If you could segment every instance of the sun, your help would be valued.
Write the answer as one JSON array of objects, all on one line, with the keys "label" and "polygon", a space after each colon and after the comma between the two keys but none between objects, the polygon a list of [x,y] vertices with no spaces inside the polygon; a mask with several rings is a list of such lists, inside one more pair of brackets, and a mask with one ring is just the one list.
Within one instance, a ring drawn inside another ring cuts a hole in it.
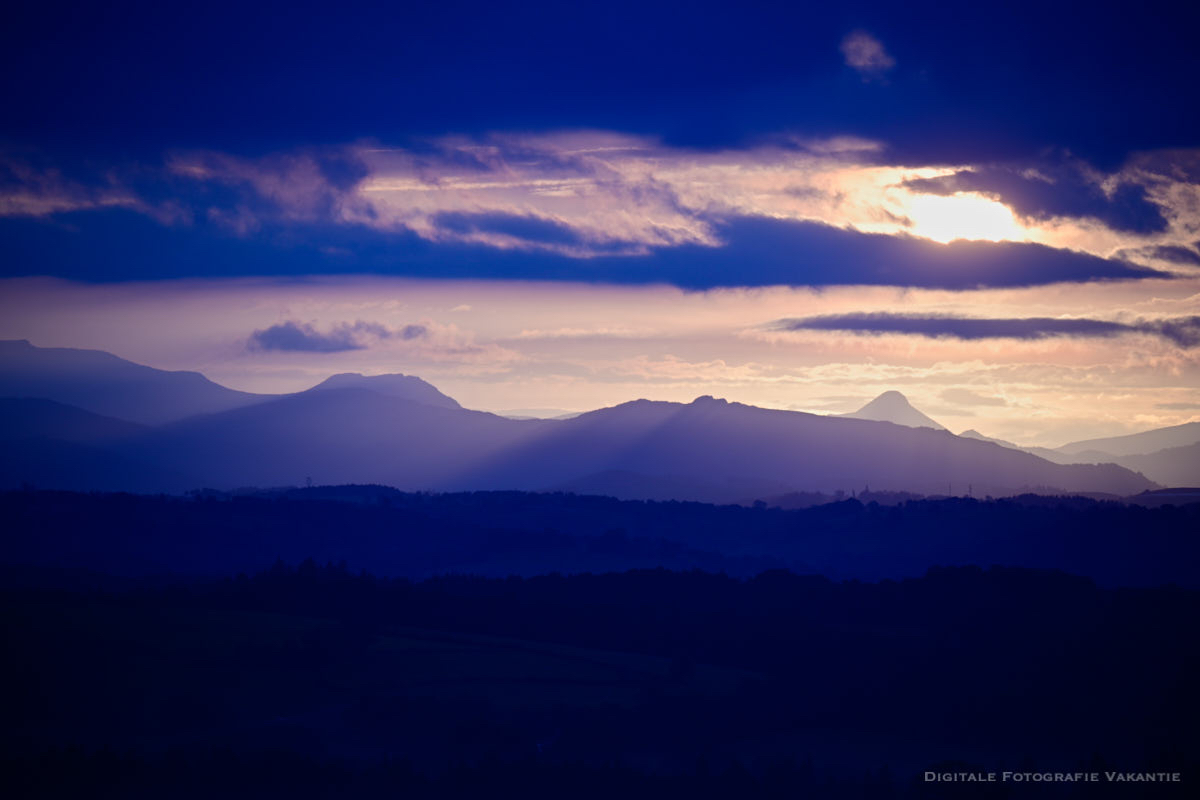
[{"label": "sun", "polygon": [[947,196],[924,194],[914,196],[909,202],[908,217],[912,222],[911,233],[943,244],[957,239],[990,241],[1021,240],[1025,238],[1025,232],[1010,209],[1002,203],[977,194],[957,193]]}]

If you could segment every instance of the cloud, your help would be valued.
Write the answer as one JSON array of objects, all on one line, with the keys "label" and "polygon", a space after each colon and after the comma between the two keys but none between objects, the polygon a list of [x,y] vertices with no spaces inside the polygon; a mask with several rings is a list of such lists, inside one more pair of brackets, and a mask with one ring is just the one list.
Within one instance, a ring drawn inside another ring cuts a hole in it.
[{"label": "cloud", "polygon": [[322,331],[313,323],[290,320],[254,331],[247,340],[247,348],[254,352],[332,354],[356,351],[381,351],[410,363],[431,364],[456,364],[478,372],[503,372],[512,363],[523,359],[521,354],[492,342],[476,343],[473,332],[460,330],[457,326],[426,319],[420,322],[394,326],[368,321],[339,322]]},{"label": "cloud", "polygon": [[251,350],[320,353],[334,353],[367,349],[369,341],[395,338],[405,341],[426,338],[429,334],[428,326],[413,323],[394,330],[377,323],[360,321],[338,324],[325,333],[318,331],[313,324],[293,321],[286,321],[252,333],[248,341]]},{"label": "cloud", "polygon": [[[291,225],[327,225],[391,235],[412,234],[427,242],[590,259],[615,256],[645,256],[657,251],[690,247],[721,248],[728,242],[722,230],[739,219],[809,222],[860,233],[945,239],[998,239],[1030,242],[1105,258],[1124,248],[1135,259],[1147,248],[1183,248],[1196,239],[1199,223],[1188,210],[1196,205],[1190,173],[1166,168],[1187,158],[1144,158],[1116,173],[1103,173],[1078,160],[1059,158],[1021,165],[908,166],[890,164],[883,144],[842,135],[823,139],[777,137],[746,148],[707,151],[668,146],[650,137],[587,130],[432,139],[408,148],[357,145],[277,154],[251,159],[209,152],[173,155],[167,167],[173,177],[234,193],[207,218],[245,236],[269,221]],[[931,211],[916,206],[930,195],[952,196],[966,194],[965,202]],[[1020,215],[1004,228],[980,226],[979,214],[1010,215]]]},{"label": "cloud", "polygon": [[448,239],[485,245],[499,249],[542,250],[570,256],[588,256],[604,254],[644,254],[647,248],[639,242],[631,241],[586,239],[581,232],[564,223],[531,215],[512,214],[500,212],[472,213],[446,212],[432,216],[430,222],[437,238]]},{"label": "cloud", "polygon": [[856,70],[866,78],[877,77],[894,67],[896,62],[877,38],[862,30],[856,30],[847,35],[839,45],[846,64]]},{"label": "cloud", "polygon": [[1170,402],[1168,403],[1161,403],[1155,404],[1155,408],[1167,410],[1200,410],[1200,402]]},{"label": "cloud", "polygon": [[840,331],[868,335],[898,334],[937,338],[941,337],[964,340],[997,339],[1038,340],[1054,337],[1105,338],[1134,333],[1159,336],[1182,348],[1190,348],[1200,345],[1200,316],[1137,321],[1132,323],[1084,318],[975,318],[944,315],[901,314],[885,312],[816,316],[797,319],[784,319],[772,324],[770,329],[789,331]]},{"label": "cloud", "polygon": [[[722,245],[688,244],[652,249],[641,257],[609,253],[581,259],[546,250],[497,249],[485,243],[431,242],[414,234],[328,226],[270,228],[248,237],[217,234],[192,226],[162,227],[139,215],[117,212],[72,217],[72,235],[64,236],[59,226],[31,220],[0,220],[0,231],[13,257],[0,260],[0,276],[48,275],[102,282],[164,278],[375,274],[427,279],[573,282],[632,285],[667,284],[691,290],[741,286],[892,286],[961,289],[1164,279],[1184,280],[1166,264],[1146,265],[1033,243],[957,241],[941,244],[909,235],[870,234],[822,223],[747,216],[734,217],[711,228]],[[321,250],[333,242],[352,254],[333,258]],[[488,303],[472,300],[476,312]],[[450,308],[461,303],[459,298],[448,299]]]},{"label": "cloud", "polygon": [[[242,235],[258,230],[265,221],[283,221],[295,223],[321,222],[336,219],[344,213],[344,206],[353,199],[353,188],[366,177],[366,167],[352,150],[344,148],[298,150],[251,159],[213,151],[178,152],[166,158],[166,173],[172,178],[225,187],[233,193],[232,209],[218,205],[210,206],[204,211],[210,220]],[[206,202],[212,195],[206,194],[199,199]]]},{"label": "cloud", "polygon": [[252,350],[330,353],[364,349],[365,345],[360,343],[352,326],[341,325],[326,333],[319,333],[312,324],[288,321],[252,332],[248,344]]},{"label": "cloud", "polygon": [[1170,319],[1138,323],[1132,327],[1137,330],[1152,333],[1156,333],[1183,347],[1193,347],[1200,344],[1200,315],[1191,317]]},{"label": "cloud", "polygon": [[1200,242],[1192,247],[1178,246],[1152,246],[1133,251],[1130,255],[1140,255],[1150,258],[1180,264],[1195,266],[1200,266],[1200,252],[1194,247],[1200,246]]},{"label": "cloud", "polygon": [[1059,163],[1040,163],[1035,166],[1001,166],[987,165],[959,171],[949,175],[909,180],[904,186],[915,191],[946,196],[961,192],[975,192],[996,197],[1021,216],[1044,221],[1056,217],[1088,217],[1098,220],[1111,230],[1140,234],[1162,233],[1169,227],[1162,208],[1148,197],[1147,187],[1117,174],[1104,174],[1075,160]]},{"label": "cloud", "polygon": [[1005,399],[997,396],[983,395],[971,390],[962,388],[949,388],[940,393],[941,398],[956,405],[973,406],[995,406],[1000,407],[1009,405]]},{"label": "cloud", "polygon": [[69,176],[53,165],[37,164],[0,153],[0,217],[15,217],[44,218],[59,214],[110,209],[125,209],[144,214],[165,225],[187,221],[191,214],[173,199],[156,203],[146,200],[112,172],[87,180]]},{"label": "cloud", "polygon": [[403,340],[408,341],[425,338],[429,335],[429,329],[427,325],[413,324],[409,324],[401,328],[397,333],[398,337]]},{"label": "cloud", "polygon": [[646,265],[633,264],[620,271],[614,261],[602,262],[619,281],[634,272],[691,289],[728,285],[733,275],[741,285],[756,286],[778,285],[803,286],[862,285],[919,287],[967,290],[985,287],[1018,287],[1057,283],[1171,277],[1166,273],[1131,263],[1032,243],[961,241],[940,244],[916,237],[863,233],[816,223],[742,217],[718,228],[726,244],[722,247],[682,247],[656,252]]},{"label": "cloud", "polygon": [[[1191,274],[1200,218],[1200,168],[1171,170],[1171,165],[1190,164],[1190,154],[1138,158],[1117,172],[1101,173],[1080,162],[1060,159],[1025,166],[893,164],[883,144],[844,136],[820,140],[780,136],[738,149],[704,150],[666,145],[652,138],[602,131],[443,137],[396,149],[370,143],[302,149],[253,158],[206,151],[172,154],[157,171],[144,167],[139,183],[121,179],[93,185],[48,183],[47,172],[22,172],[9,183],[9,216],[92,210],[97,218],[114,205],[163,220],[170,207],[195,224],[174,234],[179,242],[171,269],[178,276],[190,260],[199,275],[236,268],[224,251],[235,240],[247,240],[256,272],[395,272],[443,277],[509,277],[645,283],[659,280],[696,288],[743,285],[861,283],[962,288]],[[87,231],[100,248],[126,245],[127,253],[90,260],[90,272],[128,259],[165,260],[148,232],[107,216]],[[12,268],[59,275],[89,249],[43,235],[29,226],[8,236],[41,262],[58,259],[58,270],[11,259]],[[766,248],[745,237],[761,232],[774,244]],[[287,257],[262,258],[263,244]]]},{"label": "cloud", "polygon": [[520,339],[579,339],[588,338],[631,339],[648,337],[655,333],[654,329],[625,326],[600,326],[598,327],[566,327],[551,329],[523,329],[513,338]]}]

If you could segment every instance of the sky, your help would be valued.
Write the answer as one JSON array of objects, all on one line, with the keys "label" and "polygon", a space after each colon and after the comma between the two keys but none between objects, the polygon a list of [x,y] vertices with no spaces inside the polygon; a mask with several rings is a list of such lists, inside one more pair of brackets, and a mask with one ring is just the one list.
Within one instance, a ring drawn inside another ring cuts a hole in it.
[{"label": "sky", "polygon": [[1200,11],[1149,2],[1111,14],[1101,5],[1043,3],[946,9],[935,4],[597,3],[275,4],[29,4],[0,31],[0,335],[44,346],[92,347],[164,369],[195,369],[235,389],[294,392],[337,372],[418,374],[472,408],[557,414],[639,399],[689,400],[704,393],[752,404],[822,413],[849,412],[884,390],[898,389],[942,424],[1030,444],[1048,444],[1200,420],[1200,52],[1192,40]]}]

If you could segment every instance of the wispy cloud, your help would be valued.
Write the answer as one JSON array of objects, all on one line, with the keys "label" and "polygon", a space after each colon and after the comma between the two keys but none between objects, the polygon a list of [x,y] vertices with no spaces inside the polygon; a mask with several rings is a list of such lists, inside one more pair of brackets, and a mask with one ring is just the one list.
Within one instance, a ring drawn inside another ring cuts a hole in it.
[{"label": "wispy cloud", "polygon": [[1127,258],[1158,260],[1181,265],[1200,266],[1200,242],[1196,242],[1189,246],[1174,245],[1152,246],[1141,248],[1136,248],[1131,252],[1117,253],[1118,257]]},{"label": "wispy cloud", "polygon": [[417,363],[452,363],[494,369],[503,369],[505,365],[521,359],[520,354],[494,343],[476,343],[473,333],[460,330],[457,326],[426,319],[419,322],[390,326],[379,322],[359,320],[338,322],[322,329],[312,322],[289,320],[253,331],[246,341],[246,349],[253,353],[342,354],[368,350],[379,351]]},{"label": "wispy cloud", "polygon": [[611,339],[615,338],[630,339],[643,338],[654,335],[655,330],[648,328],[621,326],[600,326],[596,327],[563,327],[551,329],[523,329],[514,337],[520,339],[571,339],[600,338]]},{"label": "wispy cloud", "polygon": [[896,62],[877,38],[864,30],[856,30],[847,35],[841,42],[840,48],[846,64],[857,71],[866,78],[878,77],[895,66]]},{"label": "wispy cloud", "polygon": [[943,390],[940,394],[941,399],[959,406],[992,406],[1001,407],[1009,404],[1003,397],[992,395],[985,395],[970,389],[954,387]]},{"label": "wispy cloud", "polygon": [[58,168],[0,154],[0,217],[29,217],[38,218],[73,212],[121,208],[148,215],[164,224],[186,221],[191,213],[180,204],[172,200],[153,203],[143,198],[111,172],[90,181],[68,177]]},{"label": "wispy cloud", "polygon": [[1083,318],[983,318],[875,312],[871,313],[829,315],[779,320],[769,327],[774,330],[793,331],[837,331],[868,335],[899,334],[936,338],[942,337],[964,340],[997,339],[1037,340],[1055,337],[1104,338],[1133,333],[1159,336],[1183,348],[1200,346],[1200,317],[1196,316],[1128,322]]}]

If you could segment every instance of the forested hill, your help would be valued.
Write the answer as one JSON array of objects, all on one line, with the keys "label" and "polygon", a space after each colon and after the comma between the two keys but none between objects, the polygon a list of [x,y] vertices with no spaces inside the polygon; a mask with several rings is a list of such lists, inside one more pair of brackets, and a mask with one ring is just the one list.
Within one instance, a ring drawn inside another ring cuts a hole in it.
[{"label": "forested hill", "polygon": [[516,492],[404,493],[382,487],[319,487],[249,495],[208,494],[180,497],[33,491],[0,493],[0,517],[7,523],[0,563],[64,568],[127,576],[174,574],[224,575],[267,568],[278,558],[294,563],[310,557],[390,576],[420,577],[451,572],[494,576],[614,571],[636,568],[702,569],[746,576],[773,568],[868,580],[921,575],[932,565],[999,565],[1061,569],[1111,585],[1196,585],[1200,504],[1151,508],[1090,499],[1030,496],[992,500],[961,498],[913,500],[889,506],[850,500],[797,510],[671,502],[623,501],[603,497]]}]

